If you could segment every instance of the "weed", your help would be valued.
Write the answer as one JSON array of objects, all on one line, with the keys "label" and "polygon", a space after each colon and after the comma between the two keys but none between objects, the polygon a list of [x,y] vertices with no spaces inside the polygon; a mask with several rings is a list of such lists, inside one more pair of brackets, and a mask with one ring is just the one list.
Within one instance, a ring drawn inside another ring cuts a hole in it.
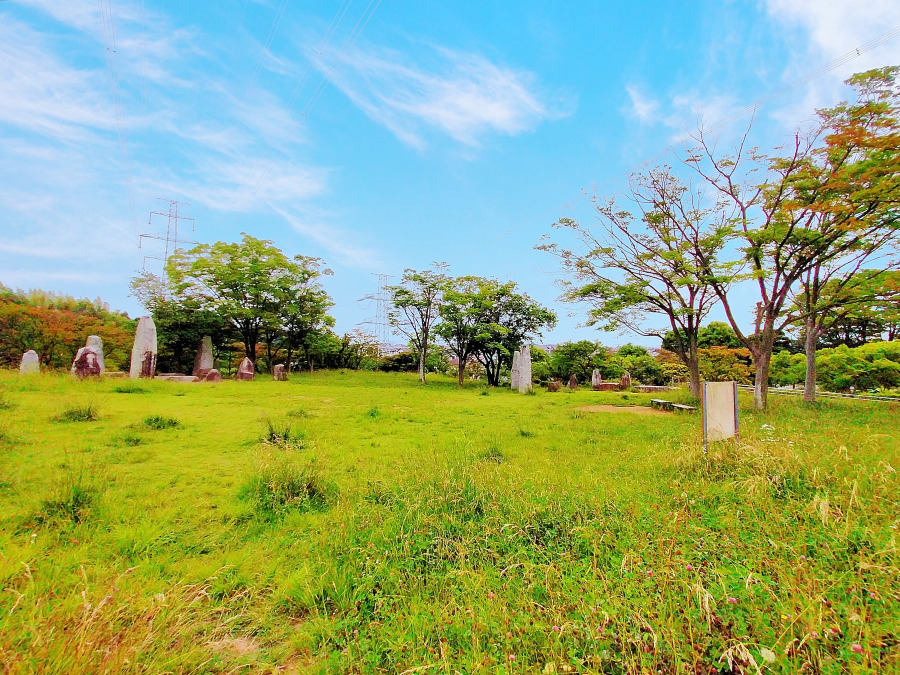
[{"label": "weed", "polygon": [[288,461],[282,461],[272,465],[265,466],[247,480],[239,493],[240,498],[251,503],[258,516],[269,519],[280,517],[290,511],[323,510],[336,495],[336,488],[327,482],[311,462],[301,466]]},{"label": "weed", "polygon": [[100,417],[99,409],[92,403],[71,406],[52,419],[57,422],[91,422],[98,421]]},{"label": "weed", "polygon": [[144,426],[154,430],[163,430],[178,427],[180,424],[179,420],[174,418],[157,415],[152,415],[145,418],[143,421]]},{"label": "weed", "polygon": [[268,418],[266,420],[266,429],[263,435],[260,439],[260,442],[284,448],[303,448],[305,441],[305,432],[294,430],[289,423]]},{"label": "weed", "polygon": [[83,463],[77,463],[74,467],[67,463],[61,466],[63,472],[52,492],[49,496],[41,500],[41,509],[34,517],[34,521],[39,524],[55,521],[69,521],[76,524],[85,521],[95,503],[100,491],[98,485],[96,467],[88,466]]},{"label": "weed", "polygon": [[381,414],[381,412],[377,406],[374,406],[368,410],[366,414],[370,418],[374,419],[378,418]]},{"label": "weed", "polygon": [[288,412],[287,415],[291,417],[302,418],[310,418],[310,413],[306,409],[302,408],[298,408]]},{"label": "weed", "polygon": [[492,462],[498,464],[502,463],[504,461],[505,457],[502,451],[502,440],[497,436],[492,436],[487,442],[481,452],[477,454],[477,459]]},{"label": "weed", "polygon": [[0,396],[0,410],[9,410],[14,408],[15,404],[11,402]]},{"label": "weed", "polygon": [[535,436],[535,433],[531,431],[524,429],[519,429],[518,433],[522,437],[526,438],[530,438]]},{"label": "weed", "polygon": [[132,434],[128,433],[114,440],[114,444],[119,447],[135,447],[143,444],[144,440],[142,437],[136,434]]},{"label": "weed", "polygon": [[114,387],[112,391],[116,393],[129,394],[143,394],[150,393],[150,390],[139,385],[133,384],[126,384]]},{"label": "weed", "polygon": [[479,394],[481,396],[488,396],[490,395],[490,391],[486,389],[482,389]]}]

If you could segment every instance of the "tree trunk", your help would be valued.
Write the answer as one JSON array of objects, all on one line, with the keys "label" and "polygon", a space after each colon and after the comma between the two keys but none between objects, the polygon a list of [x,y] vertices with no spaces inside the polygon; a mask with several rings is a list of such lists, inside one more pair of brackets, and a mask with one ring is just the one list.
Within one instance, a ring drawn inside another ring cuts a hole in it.
[{"label": "tree trunk", "polygon": [[689,386],[691,395],[697,398],[701,397],[701,380],[699,362],[699,358],[689,359],[686,364],[689,371]]},{"label": "tree trunk", "polygon": [[771,349],[759,349],[753,358],[755,369],[754,396],[754,406],[757,411],[765,411],[767,406],[768,381],[771,356]]},{"label": "tree trunk", "polygon": [[803,398],[804,402],[811,403],[815,402],[816,398],[816,363],[817,329],[814,317],[806,320],[805,350],[806,362],[806,371]]},{"label": "tree trunk", "polygon": [[461,389],[464,385],[465,367],[465,363],[463,359],[460,359],[458,366],[458,385]]}]

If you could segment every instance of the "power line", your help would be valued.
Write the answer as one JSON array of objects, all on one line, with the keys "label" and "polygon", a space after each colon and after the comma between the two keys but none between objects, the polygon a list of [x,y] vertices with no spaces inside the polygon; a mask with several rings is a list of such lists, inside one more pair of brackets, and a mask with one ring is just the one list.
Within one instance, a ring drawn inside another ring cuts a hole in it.
[{"label": "power line", "polygon": [[[341,65],[374,14],[382,0],[371,0],[345,41],[337,58],[322,78],[305,105],[300,115],[300,120],[305,122],[336,70]],[[274,159],[268,165],[256,183],[252,193],[245,203],[251,203],[255,198],[274,167]],[[296,97],[292,97],[292,102],[287,110],[291,110]]]},{"label": "power line", "polygon": [[245,98],[247,97],[254,86],[262,68],[262,62],[269,50],[279,27],[289,0],[282,0],[277,11],[271,27],[267,36],[263,50],[259,58],[253,75],[245,93]]},{"label": "power line", "polygon": [[[704,128],[704,133],[715,133],[734,121],[755,113],[766,104],[859,57],[863,54],[895,38],[900,36],[900,25],[855,48],[833,60],[770,92],[750,105],[742,107],[730,115],[717,121],[713,124]],[[477,251],[484,249],[485,245],[494,243],[535,224],[536,218],[524,224],[501,233],[491,240],[471,249],[466,250],[457,260],[468,257]],[[674,148],[674,143],[666,146],[658,153],[652,157],[633,164],[626,170],[628,174],[657,161],[671,152]],[[538,217],[542,220],[549,213],[557,213],[563,208],[567,208],[572,199],[545,211]],[[595,191],[616,179],[612,177],[592,187]],[[583,195],[583,191],[573,199],[580,199]]]},{"label": "power line", "polygon": [[106,4],[104,8],[104,0],[98,0],[101,18],[101,23],[105,46],[105,53],[114,107],[114,112],[118,134],[127,192],[135,235],[138,236],[138,231],[130,170],[130,160],[127,142],[127,132],[124,105],[122,99],[118,68],[117,47],[110,0],[106,0]]},{"label": "power line", "polygon": [[168,204],[168,212],[155,211],[151,212],[148,222],[148,229],[152,224],[152,216],[156,215],[168,218],[165,236],[161,233],[147,232],[139,235],[139,248],[141,248],[144,239],[160,241],[165,242],[164,254],[162,258],[155,256],[145,256],[144,263],[146,269],[146,258],[162,260],[164,270],[171,253],[175,252],[179,243],[187,243],[199,245],[199,242],[179,237],[178,229],[180,220],[190,221],[194,230],[194,219],[183,215],[179,215],[179,206],[191,206],[187,203],[161,198],[157,199]]}]

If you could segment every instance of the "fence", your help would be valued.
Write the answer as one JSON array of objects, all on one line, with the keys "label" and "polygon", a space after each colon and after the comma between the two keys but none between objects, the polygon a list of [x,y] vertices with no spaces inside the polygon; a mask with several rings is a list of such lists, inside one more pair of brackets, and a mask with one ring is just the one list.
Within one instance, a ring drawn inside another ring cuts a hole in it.
[{"label": "fence", "polygon": [[[900,402],[900,397],[877,396],[866,394],[861,395],[857,394],[845,394],[830,392],[816,392],[816,398],[847,399],[866,401],[877,401]],[[803,396],[803,390],[773,388],[769,388],[768,392],[777,394]],[[754,387],[749,385],[738,385],[739,389],[753,392]]]}]

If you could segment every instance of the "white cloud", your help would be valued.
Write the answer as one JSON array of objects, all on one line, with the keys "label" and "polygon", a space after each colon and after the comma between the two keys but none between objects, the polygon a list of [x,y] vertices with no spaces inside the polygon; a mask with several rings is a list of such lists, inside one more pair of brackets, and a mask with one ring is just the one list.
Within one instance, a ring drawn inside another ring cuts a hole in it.
[{"label": "white cloud", "polygon": [[[392,50],[373,49],[352,53],[334,77],[334,84],[371,118],[389,129],[403,142],[417,148],[426,147],[425,130],[438,131],[466,145],[478,146],[482,138],[490,133],[516,135],[533,129],[543,121],[564,116],[564,112],[553,107],[538,93],[534,74],[527,71],[496,65],[480,55],[443,49],[434,49],[435,61],[430,69],[411,63],[409,56]],[[329,65],[319,62],[316,66],[325,71]]]},{"label": "white cloud", "polygon": [[349,266],[367,269],[380,266],[382,262],[376,254],[370,249],[353,243],[354,237],[347,233],[324,222],[322,217],[315,214],[308,214],[294,213],[288,210],[274,206],[273,209],[289,223],[293,229],[314,241],[344,264]]},{"label": "white cloud", "polygon": [[657,121],[656,116],[660,106],[659,100],[653,97],[646,96],[637,85],[627,85],[626,90],[629,96],[631,105],[625,112],[642,123],[654,123]]}]

